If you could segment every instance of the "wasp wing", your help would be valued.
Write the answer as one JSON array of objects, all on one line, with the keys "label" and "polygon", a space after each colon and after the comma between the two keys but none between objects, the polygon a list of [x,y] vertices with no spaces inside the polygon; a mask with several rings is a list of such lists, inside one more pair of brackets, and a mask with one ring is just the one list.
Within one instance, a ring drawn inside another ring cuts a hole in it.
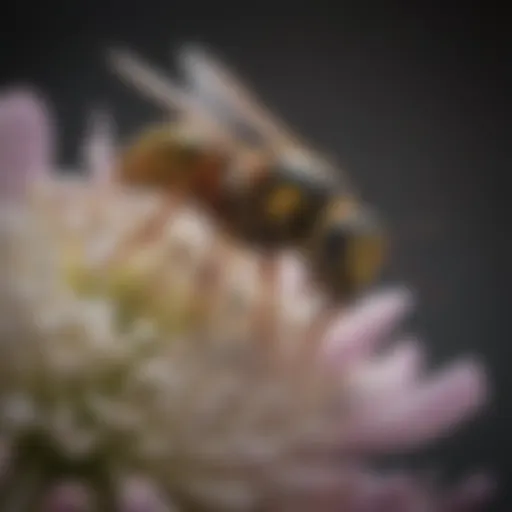
[{"label": "wasp wing", "polygon": [[111,68],[126,83],[131,85],[153,102],[159,106],[174,113],[179,113],[189,122],[196,125],[200,128],[208,131],[232,146],[239,144],[229,130],[207,111],[200,101],[171,79],[145,62],[130,51],[118,49],[111,49],[108,53],[108,58]]},{"label": "wasp wing", "polygon": [[231,88],[218,74],[217,66],[214,68],[209,65],[211,59],[203,50],[196,46],[183,46],[178,53],[178,63],[187,81],[198,100],[202,102],[210,112],[214,112],[216,117],[224,122],[241,137],[256,147],[270,147],[269,139],[274,147],[278,140],[274,133],[268,135],[268,130],[261,126],[261,123],[253,121],[253,116],[248,114],[247,110],[240,104],[239,97]]},{"label": "wasp wing", "polygon": [[[197,94],[213,109],[226,112],[230,111],[231,118],[237,119],[259,134],[267,146],[276,149],[284,158],[297,161],[297,168],[307,168],[309,172],[313,172],[331,181],[335,181],[346,190],[350,189],[348,177],[340,172],[337,166],[322,155],[310,148],[295,134],[273,115],[233,73],[207,50],[197,45],[184,45],[178,54],[179,61],[189,81]],[[230,120],[224,112],[224,119]]]},{"label": "wasp wing", "polygon": [[197,93],[209,103],[223,109],[231,110],[231,115],[250,125],[264,137],[269,145],[282,145],[286,146],[301,145],[296,137],[276,119],[272,115],[239,79],[223,64],[205,49],[196,45],[184,45],[178,54],[180,64]]}]

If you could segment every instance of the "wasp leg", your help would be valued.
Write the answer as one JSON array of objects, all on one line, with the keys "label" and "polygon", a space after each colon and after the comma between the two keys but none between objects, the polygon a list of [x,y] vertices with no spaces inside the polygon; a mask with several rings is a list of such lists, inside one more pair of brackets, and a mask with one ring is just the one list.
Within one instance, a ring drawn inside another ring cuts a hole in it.
[{"label": "wasp leg", "polygon": [[176,197],[171,200],[166,200],[162,206],[148,219],[126,239],[120,245],[112,256],[110,262],[112,264],[118,263],[119,259],[124,258],[129,255],[134,251],[153,240],[163,231],[165,226],[169,219],[173,217],[183,203],[183,198]]},{"label": "wasp leg", "polygon": [[311,362],[317,358],[322,348],[321,343],[329,327],[340,314],[340,304],[329,302],[323,305],[311,321],[305,332],[304,336],[301,341],[303,345],[303,350],[300,351],[306,365],[311,364]]},{"label": "wasp leg", "polygon": [[255,330],[261,341],[259,342],[267,344],[274,349],[278,339],[277,297],[279,281],[280,260],[278,254],[263,254],[260,263],[260,272],[261,278],[259,299],[256,305],[254,321],[255,321]]},{"label": "wasp leg", "polygon": [[215,313],[215,306],[223,292],[223,282],[225,269],[229,268],[230,248],[223,236],[216,234],[213,241],[210,253],[206,258],[204,264],[198,273],[197,278],[196,291],[192,300],[191,316],[196,322],[198,334],[210,329],[214,321]]}]

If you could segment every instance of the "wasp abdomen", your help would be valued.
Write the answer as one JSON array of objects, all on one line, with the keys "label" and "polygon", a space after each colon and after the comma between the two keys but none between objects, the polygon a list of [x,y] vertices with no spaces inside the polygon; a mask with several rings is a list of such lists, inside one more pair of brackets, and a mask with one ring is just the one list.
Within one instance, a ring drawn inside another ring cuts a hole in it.
[{"label": "wasp abdomen", "polygon": [[255,176],[253,181],[237,199],[237,205],[235,209],[236,221],[239,227],[238,231],[243,234],[248,241],[262,248],[271,249],[276,249],[291,245],[301,245],[303,241],[309,238],[328,195],[328,190],[320,184],[285,168],[274,168],[270,165]]},{"label": "wasp abdomen", "polygon": [[363,210],[354,205],[353,208],[341,208],[337,210],[338,214],[332,217],[327,216],[323,225],[315,233],[311,250],[312,261],[317,277],[330,291],[337,300],[353,296],[362,290],[374,280],[381,268],[384,257],[384,239],[380,227],[371,219],[365,216]]}]

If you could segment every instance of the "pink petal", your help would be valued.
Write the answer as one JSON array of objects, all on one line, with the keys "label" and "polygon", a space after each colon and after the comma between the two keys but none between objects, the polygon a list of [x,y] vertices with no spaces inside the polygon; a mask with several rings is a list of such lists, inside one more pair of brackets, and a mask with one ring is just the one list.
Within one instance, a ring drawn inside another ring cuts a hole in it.
[{"label": "pink petal", "polygon": [[491,502],[494,497],[496,489],[496,483],[488,474],[474,474],[463,482],[456,488],[450,492],[444,501],[443,512],[475,512],[481,510]]},{"label": "pink petal", "polygon": [[354,508],[354,512],[414,512],[424,510],[424,497],[411,478],[401,475],[397,475],[383,478],[375,478],[373,482],[369,482],[365,493],[359,497],[357,505]]},{"label": "pink petal", "polygon": [[340,472],[322,481],[306,475],[302,482],[298,482],[291,487],[279,486],[280,494],[265,510],[269,512],[337,512],[342,510],[352,512],[359,501],[359,497],[366,488],[366,475],[358,472],[340,470]]},{"label": "pink petal", "polygon": [[423,348],[419,342],[410,340],[398,343],[387,355],[382,358],[380,365],[381,381],[381,385],[383,389],[396,390],[400,390],[416,381],[420,375],[424,367],[424,360],[425,360]]},{"label": "pink petal", "polygon": [[27,184],[49,172],[53,162],[53,147],[54,139],[53,126],[48,110],[48,106],[32,91],[19,88],[3,94],[0,98],[0,194],[1,198],[16,197],[25,192]]},{"label": "pink petal", "polygon": [[85,486],[74,482],[69,482],[58,485],[48,493],[43,502],[42,510],[45,512],[93,512],[95,509],[93,496]]},{"label": "pink petal", "polygon": [[421,345],[415,341],[408,341],[397,344],[390,353],[373,361],[362,364],[360,369],[354,370],[355,374],[351,380],[353,390],[354,400],[369,400],[372,404],[377,400],[392,399],[404,389],[414,384],[418,379],[424,365],[424,355]]},{"label": "pink petal", "polygon": [[384,340],[403,318],[410,308],[412,304],[410,292],[403,290],[396,290],[377,294],[365,300],[362,305],[356,307],[350,312],[344,312],[328,331],[322,344],[329,359],[334,360],[336,364],[349,365],[366,357],[373,352],[378,344]]},{"label": "pink petal", "polygon": [[430,441],[444,434],[455,426],[471,417],[485,403],[487,396],[487,382],[483,368],[475,362],[467,361],[457,363],[422,385],[412,389],[404,389],[402,394],[393,401],[370,408],[365,408],[359,413],[355,412],[356,419],[346,433],[345,442],[355,450],[387,451],[407,449]]},{"label": "pink petal", "polygon": [[157,488],[151,482],[142,478],[134,477],[126,480],[123,484],[120,490],[119,503],[119,510],[122,512],[177,512],[177,509],[167,500],[163,496]]}]

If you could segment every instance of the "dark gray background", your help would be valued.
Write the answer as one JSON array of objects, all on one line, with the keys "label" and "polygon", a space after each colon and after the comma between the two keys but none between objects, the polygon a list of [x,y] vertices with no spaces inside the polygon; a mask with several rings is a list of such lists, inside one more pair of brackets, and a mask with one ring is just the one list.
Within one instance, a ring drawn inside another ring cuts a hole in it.
[{"label": "dark gray background", "polygon": [[388,3],[387,8],[344,2],[322,12],[321,8],[293,10],[284,2],[272,11],[241,3],[236,11],[215,2],[206,8],[193,2],[123,2],[91,0],[87,2],[16,3],[12,14],[4,13],[0,22],[2,82],[29,82],[41,87],[55,104],[60,130],[62,163],[73,163],[87,110],[99,104],[111,106],[124,136],[161,115],[107,73],[101,52],[109,43],[125,43],[164,66],[170,66],[170,50],[184,41],[202,41],[211,45],[246,77],[271,106],[317,144],[337,154],[367,198],[383,211],[393,231],[394,257],[386,278],[411,285],[417,291],[418,309],[412,324],[428,343],[434,363],[465,352],[480,354],[487,362],[495,382],[495,399],[487,413],[455,436],[409,462],[444,466],[450,475],[473,466],[494,468],[500,475],[505,495],[511,467],[509,435],[512,425],[509,395],[510,333],[505,315],[508,311],[508,263],[512,255],[507,210],[509,191],[505,177],[511,166],[510,149],[505,143],[508,102],[505,79],[506,59],[505,14],[488,3],[470,2],[422,6],[421,1],[409,7]]}]

